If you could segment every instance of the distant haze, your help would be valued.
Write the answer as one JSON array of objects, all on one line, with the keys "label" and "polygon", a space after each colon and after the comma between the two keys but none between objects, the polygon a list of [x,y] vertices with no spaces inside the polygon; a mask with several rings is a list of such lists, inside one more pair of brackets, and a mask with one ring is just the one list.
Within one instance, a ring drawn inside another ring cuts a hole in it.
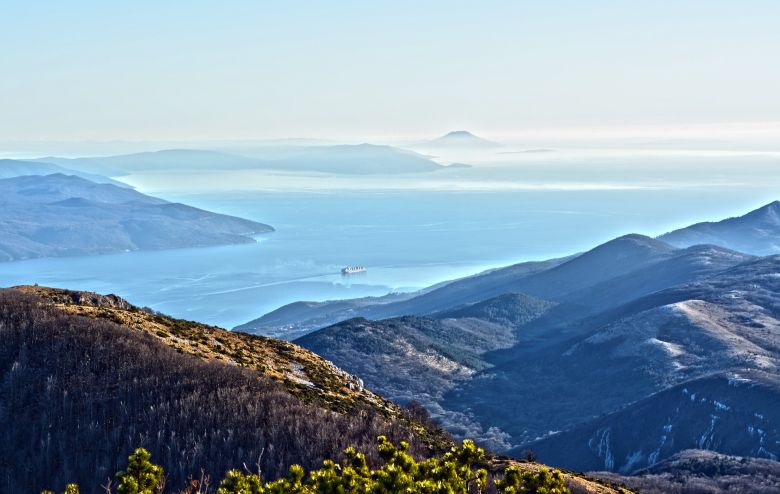
[{"label": "distant haze", "polygon": [[747,123],[761,131],[763,124],[780,121],[780,64],[775,63],[780,46],[780,3],[774,0],[731,1],[583,2],[339,2],[127,2],[70,1],[6,2],[3,8],[0,60],[4,76],[0,78],[0,134],[4,140],[187,140],[303,137],[369,139],[432,139],[454,129],[467,129],[489,140],[519,133],[557,130],[668,126],[677,129],[715,126]]}]

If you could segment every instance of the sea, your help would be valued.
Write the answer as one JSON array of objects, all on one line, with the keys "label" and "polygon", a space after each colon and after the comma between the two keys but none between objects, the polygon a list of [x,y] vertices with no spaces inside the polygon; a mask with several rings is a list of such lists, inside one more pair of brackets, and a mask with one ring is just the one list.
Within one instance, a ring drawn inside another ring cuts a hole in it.
[{"label": "sea", "polygon": [[[254,243],[219,247],[129,252],[97,256],[39,259],[0,263],[0,286],[35,284],[117,294],[130,301],[174,316],[231,328],[296,300],[321,301],[418,290],[434,284],[522,261],[547,259],[582,252],[620,235],[634,232],[654,236],[692,223],[740,215],[780,197],[780,163],[777,153],[731,153],[726,155],[648,154],[625,152],[518,159],[514,156],[502,162],[413,177],[341,177],[246,171],[167,172],[163,170],[121,178],[142,192],[214,211],[272,224],[276,232],[256,236]],[[368,272],[347,276],[340,274],[341,267],[363,265]]]}]

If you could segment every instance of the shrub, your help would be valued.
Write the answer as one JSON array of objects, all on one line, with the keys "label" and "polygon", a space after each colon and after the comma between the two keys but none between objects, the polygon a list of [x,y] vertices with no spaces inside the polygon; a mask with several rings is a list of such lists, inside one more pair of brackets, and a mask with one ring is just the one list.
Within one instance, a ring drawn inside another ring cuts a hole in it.
[{"label": "shrub", "polygon": [[[376,469],[369,468],[366,456],[352,448],[346,448],[344,465],[326,459],[320,468],[307,473],[301,466],[293,465],[285,477],[269,482],[263,482],[259,473],[245,473],[239,470],[230,470],[218,488],[217,494],[386,494],[393,493],[420,494],[480,494],[493,486],[500,494],[570,494],[560,471],[542,468],[538,470],[522,470],[516,466],[507,467],[502,479],[489,486],[487,469],[476,467],[484,464],[485,452],[468,439],[459,447],[454,447],[441,456],[418,461],[408,453],[408,443],[401,442],[399,448],[382,435],[378,440],[378,450],[383,463]],[[117,494],[160,494],[164,491],[163,468],[151,463],[149,452],[138,448],[130,457],[127,469],[117,474]],[[64,494],[78,494],[78,488],[71,483]]]}]

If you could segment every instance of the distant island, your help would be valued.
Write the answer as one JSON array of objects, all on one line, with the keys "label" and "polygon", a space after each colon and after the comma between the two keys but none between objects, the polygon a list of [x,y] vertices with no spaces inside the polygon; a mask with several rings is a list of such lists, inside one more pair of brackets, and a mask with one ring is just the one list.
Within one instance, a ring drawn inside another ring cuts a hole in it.
[{"label": "distant island", "polygon": [[516,151],[507,151],[499,152],[498,154],[508,155],[513,154],[538,154],[551,153],[556,151],[554,149],[544,148],[531,148],[533,149],[528,149]]},{"label": "distant island", "polygon": [[255,242],[251,235],[274,231],[269,225],[231,216],[214,213],[178,203],[173,203],[111,184],[93,182],[80,177],[58,173],[44,176],[28,175],[0,180],[0,262],[34,258],[100,254],[140,250],[152,250],[234,244]]},{"label": "distant island", "polygon": [[501,144],[479,137],[469,131],[463,130],[456,130],[448,133],[442,136],[432,140],[420,143],[414,147],[436,149],[483,149],[500,147]]},{"label": "distant island", "polygon": [[351,175],[427,173],[446,168],[424,155],[408,150],[385,145],[363,144],[352,145],[302,146],[286,146],[255,150],[250,156],[227,152],[209,150],[175,149],[102,157],[88,157],[71,159],[47,157],[41,160],[83,172],[107,174],[113,176],[119,176],[141,171],[170,170],[272,170],[295,172],[312,172]]}]

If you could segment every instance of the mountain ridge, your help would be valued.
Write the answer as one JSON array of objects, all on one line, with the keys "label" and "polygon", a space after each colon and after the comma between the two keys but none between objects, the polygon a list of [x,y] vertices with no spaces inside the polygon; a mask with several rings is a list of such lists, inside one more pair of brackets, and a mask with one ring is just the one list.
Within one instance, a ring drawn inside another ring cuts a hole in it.
[{"label": "mountain ridge", "polygon": [[97,183],[104,183],[126,188],[133,188],[128,185],[103,175],[91,173],[87,173],[62,167],[54,163],[50,163],[45,161],[31,160],[0,159],[0,179],[11,178],[22,176],[33,175],[43,176],[52,174],[73,175]]},{"label": "mountain ridge", "polygon": [[142,171],[277,170],[291,172],[310,172],[352,175],[426,173],[448,168],[416,152],[390,146],[364,143],[350,144],[288,147],[283,149],[267,150],[251,157],[231,152],[202,149],[172,149],[111,156],[75,158],[69,159],[48,157],[41,160],[54,161],[58,165],[94,173],[107,173],[116,176]]},{"label": "mountain ridge", "polygon": [[[697,245],[681,248],[644,235],[630,234],[608,241],[581,254],[556,261],[515,265],[445,283],[424,293],[401,296],[399,300],[364,301],[358,306],[342,300],[338,310],[328,314],[328,302],[310,309],[324,317],[363,316],[313,331],[299,340],[344,366],[370,366],[369,374],[390,379],[369,379],[366,384],[401,401],[417,397],[455,436],[468,435],[514,455],[537,446],[544,460],[561,467],[579,470],[611,468],[625,473],[697,445],[680,439],[654,455],[629,434],[614,435],[609,447],[622,452],[607,463],[590,449],[598,431],[611,426],[630,432],[636,420],[667,420],[662,402],[675,407],[680,401],[659,401],[670,389],[681,390],[687,385],[717,386],[717,402],[727,404],[736,399],[724,375],[756,375],[757,382],[774,383],[780,364],[780,256],[758,257],[716,245]],[[740,430],[726,428],[706,447],[743,455],[759,454],[754,443],[743,442]],[[709,424],[709,412],[698,411],[676,423],[675,433],[686,439]],[[459,353],[459,339],[465,326],[476,343],[483,337],[495,345],[474,344],[472,354]],[[364,334],[380,335],[383,344],[374,346],[361,343]],[[652,408],[641,403],[657,403],[663,417],[652,416]],[[623,417],[633,409],[640,410],[632,423]],[[412,335],[427,345],[403,344]],[[567,444],[581,451],[569,459]],[[708,384],[714,375],[727,385]],[[336,332],[346,335],[337,340],[326,336]],[[736,449],[723,449],[720,445],[729,443]]]},{"label": "mountain ridge", "polygon": [[695,244],[715,244],[735,250],[758,255],[768,255],[780,253],[780,207],[780,201],[776,200],[741,216],[729,218],[719,221],[697,223],[693,225],[666,233],[657,238],[681,247],[685,247]]}]

